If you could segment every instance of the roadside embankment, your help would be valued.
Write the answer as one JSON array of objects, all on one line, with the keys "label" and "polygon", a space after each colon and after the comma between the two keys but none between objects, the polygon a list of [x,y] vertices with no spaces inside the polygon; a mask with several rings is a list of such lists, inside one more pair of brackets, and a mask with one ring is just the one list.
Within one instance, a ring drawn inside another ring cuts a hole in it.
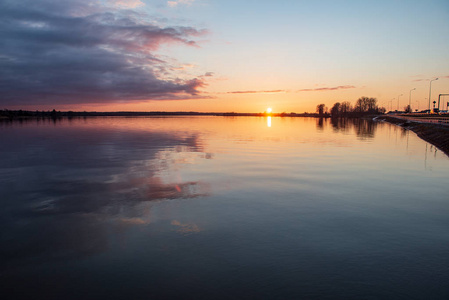
[{"label": "roadside embankment", "polygon": [[376,119],[379,120],[383,120],[390,123],[397,125],[412,131],[416,133],[420,138],[432,144],[441,150],[447,155],[449,156],[449,126],[441,125],[433,123],[424,123],[401,119],[390,116],[381,116]]}]

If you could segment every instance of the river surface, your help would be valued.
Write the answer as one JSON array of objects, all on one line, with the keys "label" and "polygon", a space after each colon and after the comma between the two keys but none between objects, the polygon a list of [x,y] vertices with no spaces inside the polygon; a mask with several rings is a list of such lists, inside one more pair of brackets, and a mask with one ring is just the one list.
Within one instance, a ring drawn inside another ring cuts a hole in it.
[{"label": "river surface", "polygon": [[0,290],[12,299],[449,299],[449,159],[441,151],[421,140],[413,133],[387,123],[374,123],[362,120],[338,120],[306,118],[202,117],[108,118],[104,117],[0,122]]}]

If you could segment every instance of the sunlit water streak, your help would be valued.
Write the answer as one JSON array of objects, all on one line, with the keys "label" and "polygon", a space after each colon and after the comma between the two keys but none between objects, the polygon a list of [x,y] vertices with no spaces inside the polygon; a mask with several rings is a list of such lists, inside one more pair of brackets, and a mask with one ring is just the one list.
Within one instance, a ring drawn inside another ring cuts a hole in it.
[{"label": "sunlit water streak", "polygon": [[293,118],[264,118],[178,117],[174,118],[88,118],[0,123],[0,188],[2,208],[0,212],[1,270],[2,291],[16,297],[92,299],[106,298],[197,299],[235,298],[304,299],[447,299],[449,274],[449,202],[448,197],[449,159],[440,151],[399,127],[383,123],[373,123],[362,120],[341,120]]}]

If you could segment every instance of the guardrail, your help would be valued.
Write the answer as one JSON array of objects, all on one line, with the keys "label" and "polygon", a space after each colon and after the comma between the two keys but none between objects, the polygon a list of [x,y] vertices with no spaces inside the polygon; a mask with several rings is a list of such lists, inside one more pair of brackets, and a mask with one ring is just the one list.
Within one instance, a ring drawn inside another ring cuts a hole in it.
[{"label": "guardrail", "polygon": [[396,118],[410,121],[420,123],[427,123],[438,124],[442,125],[449,126],[449,118],[445,117],[434,117],[430,118],[422,117],[419,118],[406,116],[393,116]]}]

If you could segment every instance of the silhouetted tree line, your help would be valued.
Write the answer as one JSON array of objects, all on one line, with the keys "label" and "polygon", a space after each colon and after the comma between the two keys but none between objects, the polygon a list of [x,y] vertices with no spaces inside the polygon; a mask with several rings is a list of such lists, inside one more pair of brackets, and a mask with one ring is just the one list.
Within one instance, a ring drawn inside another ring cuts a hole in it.
[{"label": "silhouetted tree line", "polygon": [[49,118],[56,119],[64,117],[86,117],[91,116],[95,117],[104,116],[121,116],[126,117],[149,116],[165,116],[191,115],[198,116],[202,115],[215,116],[258,116],[262,117],[267,116],[294,117],[356,117],[367,114],[381,114],[385,113],[386,109],[382,107],[378,107],[376,98],[360,97],[353,107],[349,101],[340,102],[336,102],[330,110],[323,104],[318,104],[316,108],[316,114],[306,112],[301,114],[292,112],[290,113],[282,112],[284,113],[238,113],[234,112],[224,113],[202,112],[165,112],[161,111],[151,112],[88,112],[84,111],[82,112],[64,111],[64,112],[53,110],[43,111],[7,110],[9,109],[0,110],[0,117],[9,119],[33,117],[42,118]]},{"label": "silhouetted tree line", "polygon": [[325,104],[321,104],[317,105],[316,109],[316,113],[320,116],[343,117],[355,117],[363,115],[376,114],[384,114],[387,110],[383,107],[379,107],[377,103],[377,98],[360,97],[356,102],[353,107],[349,101],[340,102],[336,102],[329,111]]},{"label": "silhouetted tree line", "polygon": [[55,109],[46,111],[41,111],[11,110],[5,109],[0,111],[0,117],[15,118],[25,118],[29,117],[46,118],[77,117],[86,117],[93,116],[91,117],[112,116],[134,117],[143,116],[177,115],[218,115],[214,113],[188,112],[103,112],[69,111],[56,111]]},{"label": "silhouetted tree line", "polygon": [[64,112],[57,111],[54,109],[51,111],[35,111],[17,110],[13,110],[3,109],[5,110],[0,110],[0,116],[3,117],[11,118],[22,117],[20,118],[27,117],[44,117],[59,118],[63,116],[70,116],[70,112]]}]

